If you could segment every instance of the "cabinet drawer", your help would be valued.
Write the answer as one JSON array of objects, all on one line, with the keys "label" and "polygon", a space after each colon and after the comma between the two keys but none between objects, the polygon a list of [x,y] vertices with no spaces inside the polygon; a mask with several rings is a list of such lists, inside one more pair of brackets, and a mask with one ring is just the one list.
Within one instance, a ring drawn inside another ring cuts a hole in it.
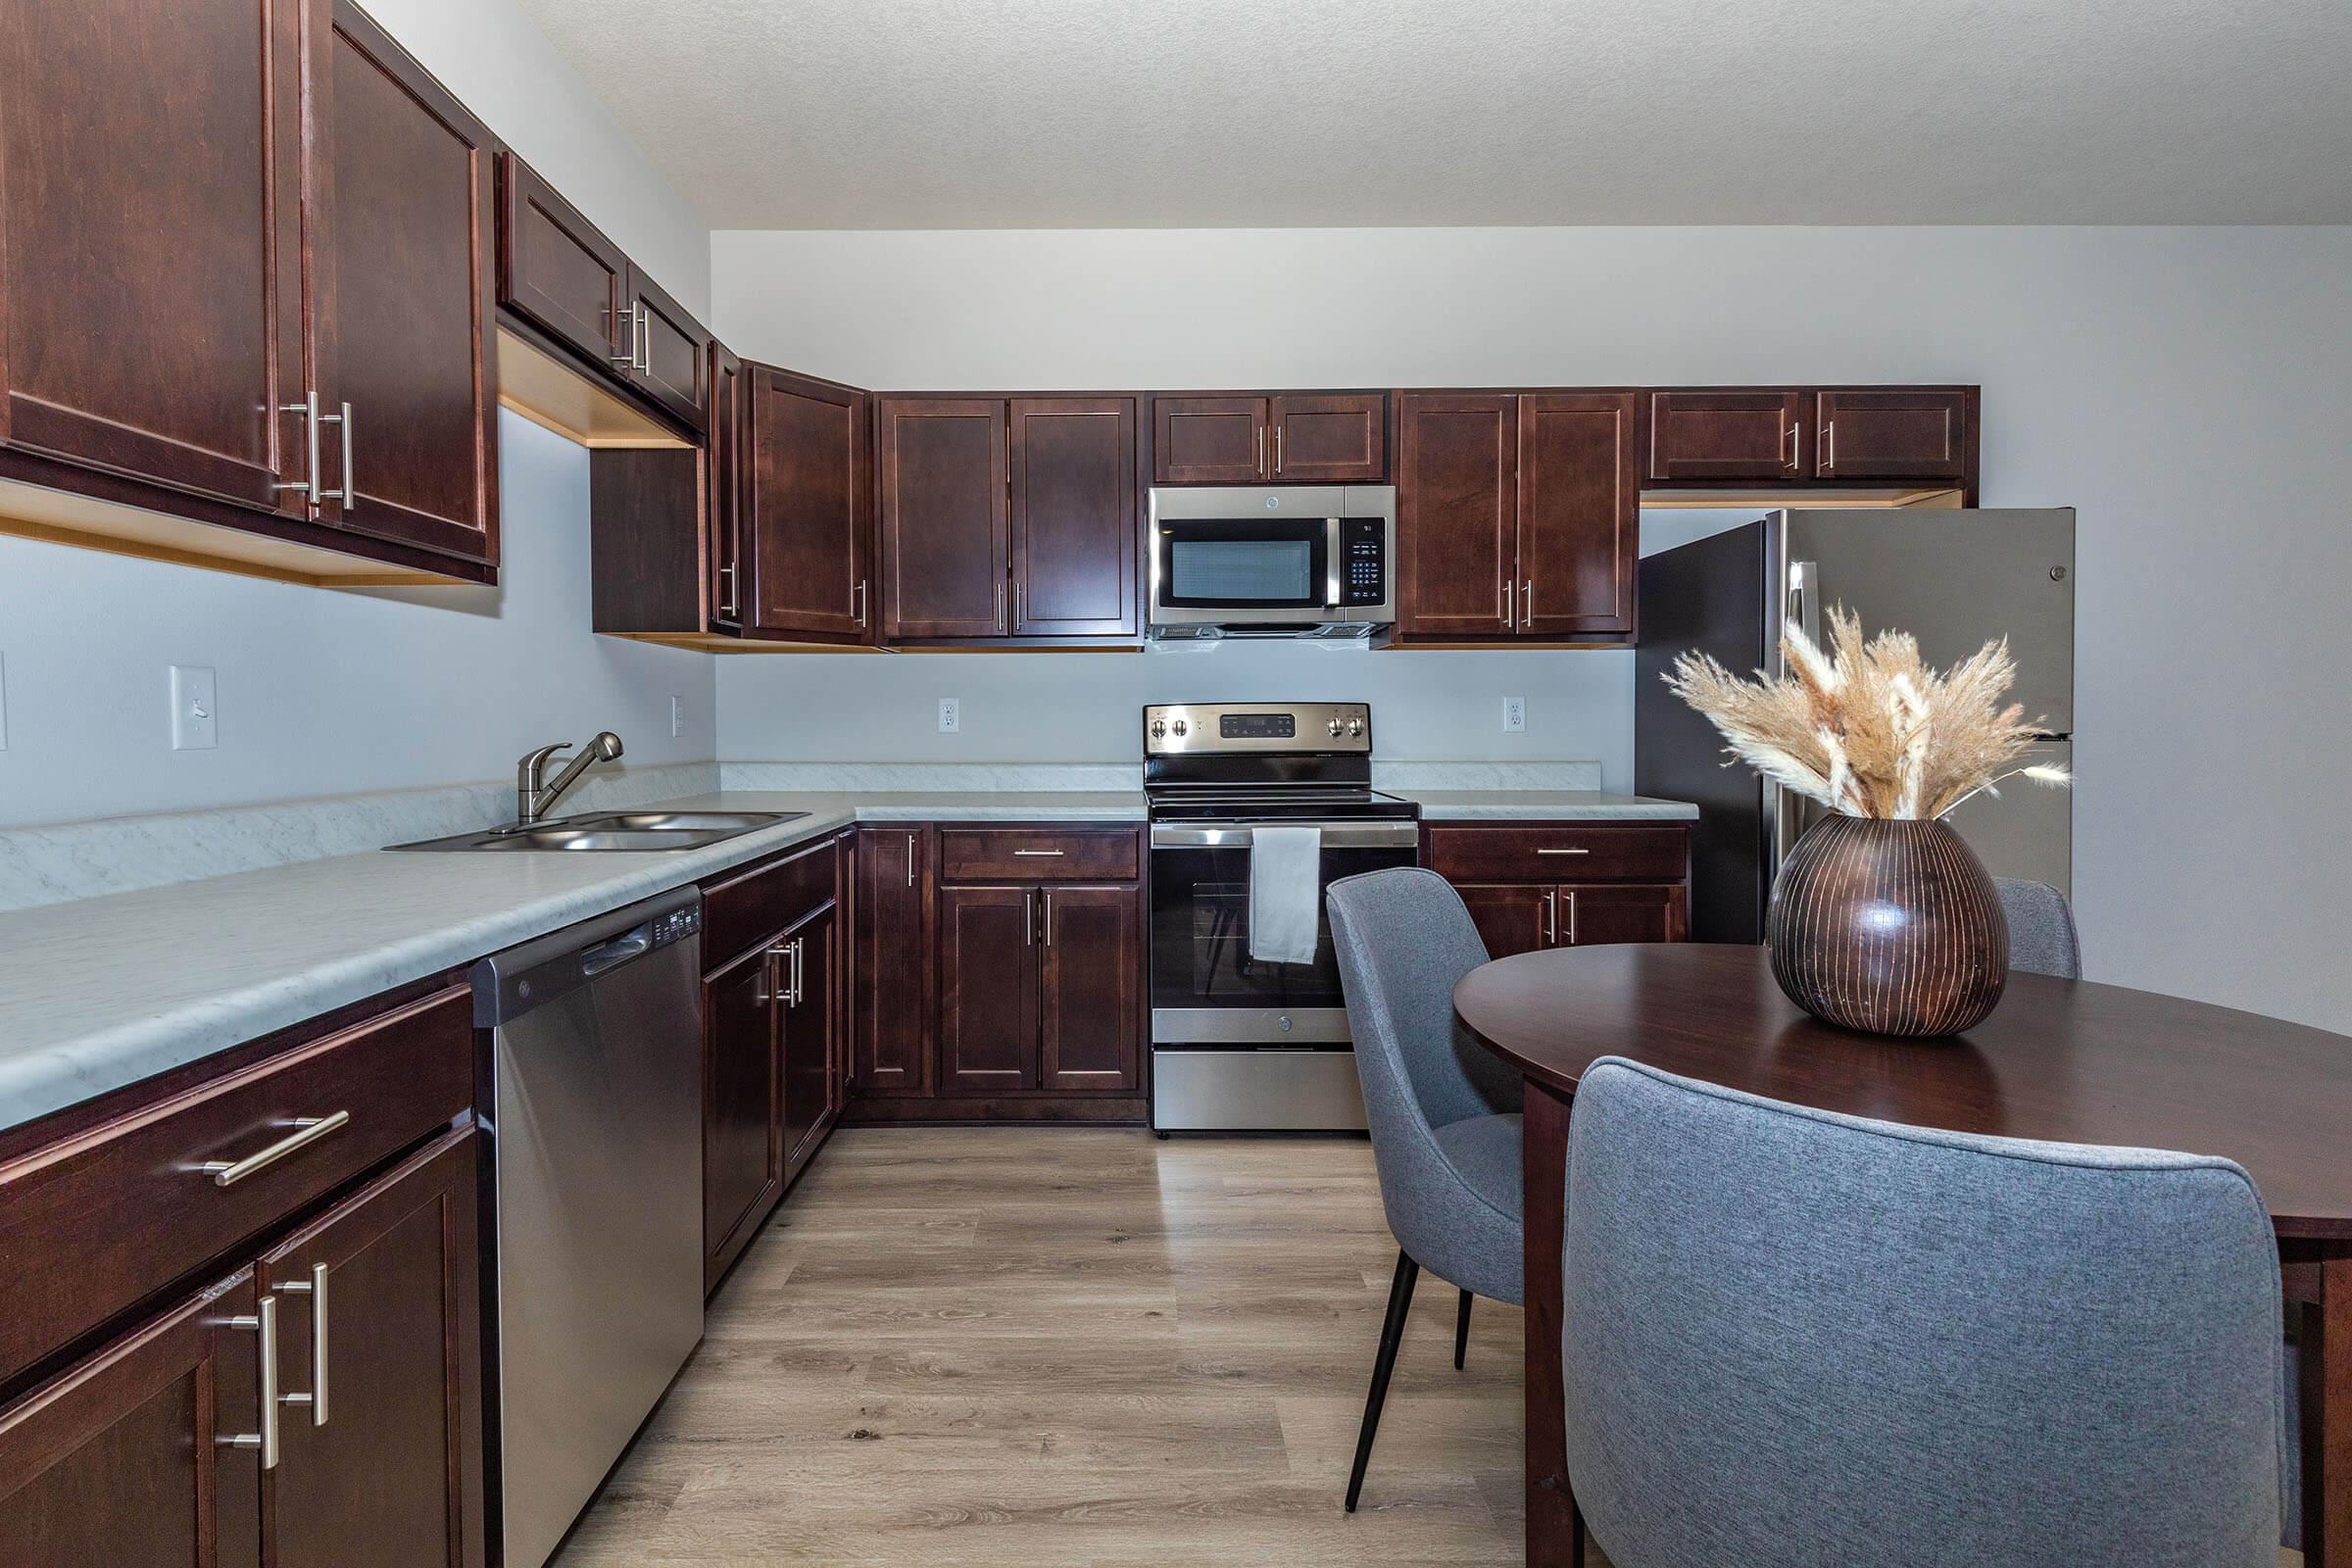
[{"label": "cabinet drawer", "polygon": [[[5,1378],[240,1243],[270,1229],[324,1195],[468,1110],[474,1084],[470,992],[456,987],[40,1150],[0,1169],[0,1254],[10,1259],[11,1299],[0,1319],[0,1378]],[[244,1170],[204,1171],[206,1162],[249,1162]],[[303,1141],[296,1121],[316,1119],[318,1130]],[[278,1158],[256,1159],[281,1147]]]},{"label": "cabinet drawer", "polygon": [[830,837],[815,841],[781,860],[771,861],[704,888],[704,931],[702,960],[706,975],[715,971],[754,945],[802,920],[835,896],[835,849]]},{"label": "cabinet drawer", "polygon": [[1439,825],[1428,828],[1430,867],[1450,880],[1493,882],[1580,882],[1601,880],[1681,881],[1688,873],[1688,834],[1684,827],[1573,824],[1480,827]]},{"label": "cabinet drawer", "polygon": [[1132,828],[1098,829],[1019,827],[1015,828],[941,828],[939,835],[941,879],[950,882],[1069,880],[1125,881],[1139,876],[1138,833]]}]

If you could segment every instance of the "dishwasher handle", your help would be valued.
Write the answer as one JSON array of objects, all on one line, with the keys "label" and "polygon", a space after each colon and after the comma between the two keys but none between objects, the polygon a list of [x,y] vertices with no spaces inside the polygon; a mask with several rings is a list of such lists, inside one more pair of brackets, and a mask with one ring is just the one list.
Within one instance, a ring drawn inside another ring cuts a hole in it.
[{"label": "dishwasher handle", "polygon": [[684,942],[698,943],[703,920],[700,891],[691,886],[607,913],[480,959],[470,970],[476,1027],[500,1028],[657,951]]}]

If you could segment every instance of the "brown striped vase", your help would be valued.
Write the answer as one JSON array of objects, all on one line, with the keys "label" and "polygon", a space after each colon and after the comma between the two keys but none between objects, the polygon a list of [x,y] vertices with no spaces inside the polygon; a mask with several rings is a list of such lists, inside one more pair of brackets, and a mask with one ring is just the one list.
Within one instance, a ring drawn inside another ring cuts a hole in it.
[{"label": "brown striped vase", "polygon": [[1961,1033],[1985,1018],[2002,996],[2008,969],[2008,932],[1994,883],[1964,839],[1940,821],[1884,820],[1838,814],[1823,818],[1801,836],[1779,873],[1771,898],[1765,938],[1775,978],[1791,1001],[1818,1018],[1852,1029],[1894,1036],[1929,1037]]}]

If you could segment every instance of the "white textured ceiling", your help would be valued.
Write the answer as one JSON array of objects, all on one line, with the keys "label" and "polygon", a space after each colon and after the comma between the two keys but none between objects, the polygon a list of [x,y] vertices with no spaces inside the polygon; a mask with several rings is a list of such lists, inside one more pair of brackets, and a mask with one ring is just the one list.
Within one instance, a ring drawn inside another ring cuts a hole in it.
[{"label": "white textured ceiling", "polygon": [[671,181],[718,228],[775,228],[1687,223],[2352,222],[2352,0],[521,0]]}]

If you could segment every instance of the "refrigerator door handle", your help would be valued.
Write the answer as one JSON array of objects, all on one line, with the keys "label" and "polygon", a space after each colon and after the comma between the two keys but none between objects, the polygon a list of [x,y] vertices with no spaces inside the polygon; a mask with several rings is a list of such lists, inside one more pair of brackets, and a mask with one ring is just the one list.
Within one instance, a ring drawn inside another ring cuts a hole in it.
[{"label": "refrigerator door handle", "polygon": [[1789,564],[1785,615],[1786,620],[1798,626],[1817,649],[1821,642],[1821,611],[1817,562],[1799,561]]}]

